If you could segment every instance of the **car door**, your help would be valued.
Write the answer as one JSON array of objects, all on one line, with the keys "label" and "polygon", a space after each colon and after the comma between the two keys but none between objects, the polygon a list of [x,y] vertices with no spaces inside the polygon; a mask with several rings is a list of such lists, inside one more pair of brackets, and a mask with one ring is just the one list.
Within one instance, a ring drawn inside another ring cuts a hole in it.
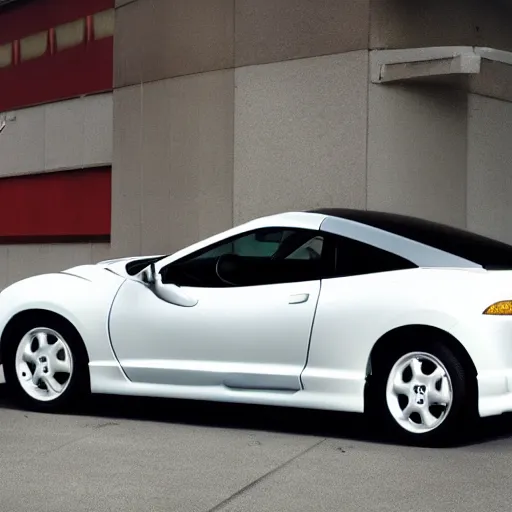
[{"label": "car door", "polygon": [[[128,378],[137,382],[187,386],[224,386],[235,389],[294,391],[300,389],[300,376],[307,358],[310,336],[321,286],[322,242],[319,232],[286,228],[278,230],[259,230],[219,244],[161,268],[163,285],[179,284],[180,290],[198,301],[194,307],[181,307],[159,299],[149,287],[132,280],[126,282],[119,291],[111,311],[110,330],[114,350]],[[239,258],[247,266],[238,268],[238,277],[222,280],[219,274],[219,260],[230,255]]]}]

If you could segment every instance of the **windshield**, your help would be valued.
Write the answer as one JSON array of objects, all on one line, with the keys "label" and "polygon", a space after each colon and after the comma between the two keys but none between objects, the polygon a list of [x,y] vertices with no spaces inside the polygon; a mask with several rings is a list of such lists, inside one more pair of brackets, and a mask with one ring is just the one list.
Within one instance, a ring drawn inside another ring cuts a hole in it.
[{"label": "windshield", "polygon": [[512,269],[512,246],[471,232],[437,223],[406,216],[380,212],[335,209],[331,210],[317,210],[317,212],[351,220],[390,232],[449,253],[476,263],[487,269]]}]

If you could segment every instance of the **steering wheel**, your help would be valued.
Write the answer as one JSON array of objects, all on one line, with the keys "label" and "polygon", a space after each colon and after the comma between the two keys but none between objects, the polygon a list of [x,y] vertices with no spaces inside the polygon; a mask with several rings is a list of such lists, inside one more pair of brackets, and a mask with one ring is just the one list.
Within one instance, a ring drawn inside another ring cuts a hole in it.
[{"label": "steering wheel", "polygon": [[236,283],[230,281],[222,277],[219,271],[219,268],[222,263],[226,258],[232,257],[234,256],[229,254],[225,254],[220,256],[217,260],[215,267],[215,271],[217,276],[221,282],[230,286],[236,286]]}]

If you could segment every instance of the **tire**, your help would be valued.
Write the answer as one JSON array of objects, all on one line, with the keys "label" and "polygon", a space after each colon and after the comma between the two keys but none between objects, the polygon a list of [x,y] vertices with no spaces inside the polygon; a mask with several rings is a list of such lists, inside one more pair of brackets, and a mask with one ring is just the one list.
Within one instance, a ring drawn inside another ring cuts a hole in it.
[{"label": "tire", "polygon": [[440,341],[424,340],[398,344],[389,351],[381,354],[381,358],[375,362],[370,382],[370,417],[374,427],[381,429],[394,440],[408,444],[420,446],[445,446],[462,440],[472,429],[475,418],[469,376],[462,364],[448,347]]},{"label": "tire", "polygon": [[82,340],[77,331],[69,323],[51,318],[39,317],[12,329],[2,348],[5,378],[8,392],[16,403],[29,410],[40,412],[60,412],[69,409],[87,397],[90,392],[88,361],[87,354]]}]

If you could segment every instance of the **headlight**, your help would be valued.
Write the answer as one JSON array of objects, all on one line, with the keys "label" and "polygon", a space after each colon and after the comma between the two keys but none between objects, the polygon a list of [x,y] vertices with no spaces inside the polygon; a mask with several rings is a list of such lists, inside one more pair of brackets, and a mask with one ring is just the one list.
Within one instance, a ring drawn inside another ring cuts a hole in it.
[{"label": "headlight", "polygon": [[493,304],[486,309],[482,314],[489,315],[508,315],[512,316],[512,300],[508,300],[506,301],[501,301]]}]

